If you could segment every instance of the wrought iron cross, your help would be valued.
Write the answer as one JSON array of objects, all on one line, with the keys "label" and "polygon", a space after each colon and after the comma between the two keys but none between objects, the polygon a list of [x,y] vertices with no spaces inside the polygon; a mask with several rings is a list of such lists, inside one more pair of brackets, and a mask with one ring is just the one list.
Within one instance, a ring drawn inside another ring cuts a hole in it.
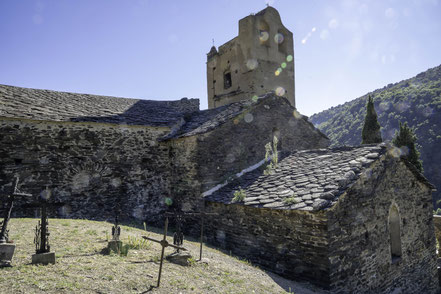
[{"label": "wrought iron cross", "polygon": [[[183,245],[184,235],[183,237],[182,228],[182,222],[184,218],[184,217],[197,216],[201,217],[200,243],[200,254],[199,261],[202,260],[203,243],[203,239],[204,221],[205,216],[214,216],[219,214],[217,213],[208,213],[203,211],[201,212],[180,212],[177,211],[173,212],[166,212],[165,214],[167,218],[172,217],[176,219],[176,231],[174,234],[174,245],[180,246]],[[176,251],[179,252],[179,250]],[[175,242],[176,239],[176,244]]]},{"label": "wrought iron cross", "polygon": [[115,219],[114,226],[112,228],[112,240],[117,241],[119,241],[120,233],[121,233],[121,229],[118,222],[118,217],[116,214]]},{"label": "wrought iron cross", "polygon": [[9,222],[14,202],[16,196],[27,197],[32,197],[32,195],[30,194],[20,192],[18,188],[19,179],[17,176],[14,181],[12,192],[11,194],[6,196],[7,198],[7,202],[3,220],[4,221],[0,222],[1,226],[0,237],[0,244],[3,244],[8,242],[8,235],[9,231],[7,228],[8,222]]},{"label": "wrought iron cross", "polygon": [[168,227],[168,217],[166,217],[164,231],[163,239],[161,240],[157,240],[146,236],[142,236],[144,239],[152,241],[158,243],[162,246],[161,254],[159,271],[158,275],[157,286],[158,288],[160,286],[160,282],[162,270],[164,254],[165,248],[170,246],[178,250],[188,251],[187,250],[187,249],[183,247],[171,244],[166,240]]},{"label": "wrought iron cross", "polygon": [[51,194],[50,190],[46,188],[41,194],[37,201],[23,206],[26,207],[31,207],[40,208],[41,214],[41,219],[36,227],[35,231],[35,235],[34,242],[36,246],[36,252],[37,254],[50,252],[49,237],[50,233],[48,227],[48,209],[61,207],[66,203],[59,202],[48,202],[49,197],[50,199]]}]

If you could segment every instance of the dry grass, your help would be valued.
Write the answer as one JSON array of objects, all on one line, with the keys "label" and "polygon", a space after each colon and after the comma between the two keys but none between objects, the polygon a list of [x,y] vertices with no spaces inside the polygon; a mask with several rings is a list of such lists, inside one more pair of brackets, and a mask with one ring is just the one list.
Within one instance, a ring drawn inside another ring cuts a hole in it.
[{"label": "dry grass", "polygon": [[[151,288],[156,282],[159,267],[160,245],[149,243],[140,245],[141,236],[147,234],[153,238],[160,239],[161,235],[151,231],[147,232],[133,227],[122,226],[122,240],[126,245],[130,239],[136,249],[130,249],[127,257],[101,254],[102,249],[106,247],[112,225],[110,223],[82,220],[49,219],[51,251],[56,251],[57,264],[44,266],[30,264],[31,256],[35,250],[33,242],[35,225],[38,219],[12,219],[10,223],[10,235],[17,247],[12,263],[13,267],[0,269],[0,293],[144,293],[148,291],[152,293],[286,293],[294,289],[291,293],[314,293],[309,285],[294,283],[263,271],[247,263],[213,249],[205,247],[204,256],[208,262],[193,262],[191,267],[184,267],[164,261],[163,273],[160,288]],[[199,254],[199,243],[185,241],[185,245],[197,260]],[[172,253],[172,249],[167,248],[166,254]]]}]

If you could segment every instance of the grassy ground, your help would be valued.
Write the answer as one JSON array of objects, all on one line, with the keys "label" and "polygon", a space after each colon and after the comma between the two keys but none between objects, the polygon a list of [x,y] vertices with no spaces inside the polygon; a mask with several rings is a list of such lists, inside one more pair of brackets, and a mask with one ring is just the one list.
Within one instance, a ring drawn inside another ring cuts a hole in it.
[{"label": "grassy ground", "polygon": [[[50,219],[49,223],[51,251],[56,251],[57,261],[55,265],[30,265],[31,255],[35,253],[34,241],[34,229],[38,221],[37,219],[12,219],[10,223],[10,238],[17,245],[11,268],[0,268],[0,293],[151,293],[299,293],[317,293],[310,285],[295,283],[266,272],[243,261],[211,248],[204,247],[204,262],[192,262],[192,266],[184,267],[165,261],[160,288],[155,288],[159,266],[160,252],[160,245],[152,242],[142,243],[142,234],[157,239],[162,238],[157,229],[149,229],[146,231],[132,227],[122,226],[122,240],[125,244],[130,243],[140,249],[130,249],[126,258],[115,254],[105,255],[100,252],[106,247],[112,225],[110,223],[82,220]],[[184,246],[189,249],[196,260],[199,256],[199,243],[185,241]],[[174,251],[170,247],[165,249],[167,255]]]}]

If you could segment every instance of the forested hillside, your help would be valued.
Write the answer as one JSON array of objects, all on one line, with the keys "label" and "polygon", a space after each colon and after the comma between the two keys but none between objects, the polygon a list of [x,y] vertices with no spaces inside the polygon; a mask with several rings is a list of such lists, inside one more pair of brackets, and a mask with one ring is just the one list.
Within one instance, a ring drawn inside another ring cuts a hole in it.
[{"label": "forested hillside", "polygon": [[361,135],[366,109],[366,105],[368,94],[372,96],[380,125],[383,141],[390,141],[399,127],[399,122],[408,122],[409,126],[413,127],[417,136],[417,141],[423,162],[424,174],[437,188],[434,200],[441,199],[441,65],[421,73],[415,77],[395,84],[390,84],[383,88],[379,89],[339,106],[333,107],[310,117],[310,121],[330,138],[332,146],[349,145],[359,145],[361,141]]}]

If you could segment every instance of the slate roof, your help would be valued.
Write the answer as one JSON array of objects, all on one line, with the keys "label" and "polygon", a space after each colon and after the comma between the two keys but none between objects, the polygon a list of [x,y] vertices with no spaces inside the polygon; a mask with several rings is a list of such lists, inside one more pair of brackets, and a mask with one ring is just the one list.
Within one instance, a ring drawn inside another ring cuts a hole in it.
[{"label": "slate roof", "polygon": [[145,100],[104,96],[34,89],[3,85],[0,85],[0,117],[21,118],[36,120],[53,121],[80,121],[123,124],[133,125],[166,126],[174,125],[184,116],[178,108],[181,101],[161,101]]},{"label": "slate roof", "polygon": [[[217,108],[204,110],[188,114],[184,117],[185,123],[175,132],[163,138],[165,139],[186,137],[208,132],[213,129],[239,115],[251,107],[251,105],[257,103],[250,100],[243,100],[241,101],[222,106]],[[271,96],[274,94],[268,94],[260,97],[259,99],[263,99]]]},{"label": "slate roof", "polygon": [[[174,138],[186,137],[204,133],[212,130],[226,122],[234,118],[243,114],[253,106],[263,102],[268,99],[280,99],[280,103],[285,103],[290,107],[291,107],[289,103],[285,98],[277,96],[272,92],[260,96],[255,100],[248,99],[226,105],[216,108],[190,113],[184,116],[185,122],[174,132],[173,132],[162,139],[163,140]],[[309,122],[307,116],[302,116],[302,119],[315,128],[312,123]],[[324,134],[320,132],[321,135],[327,138]]]},{"label": "slate roof", "polygon": [[247,206],[271,208],[275,209],[312,210],[320,210],[332,206],[337,200],[339,196],[359,178],[361,173],[366,170],[373,162],[386,152],[386,144],[378,145],[365,145],[357,147],[344,147],[332,149],[322,149],[298,151],[282,159],[272,174],[264,175],[261,169],[257,169],[244,175],[208,196],[204,197],[208,201],[219,202],[227,204],[233,203],[234,192],[242,188],[246,196],[242,204]]}]

